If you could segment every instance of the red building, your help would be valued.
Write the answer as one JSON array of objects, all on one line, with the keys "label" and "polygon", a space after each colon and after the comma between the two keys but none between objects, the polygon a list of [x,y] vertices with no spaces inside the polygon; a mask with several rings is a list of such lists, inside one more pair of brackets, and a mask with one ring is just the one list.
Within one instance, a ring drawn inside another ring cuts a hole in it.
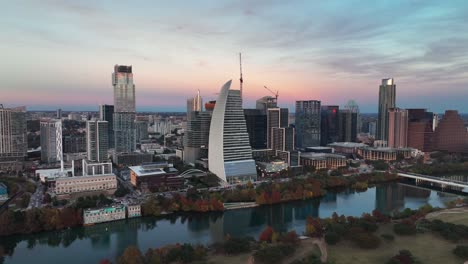
[{"label": "red building", "polygon": [[468,153],[468,132],[464,125],[463,119],[459,116],[458,111],[452,110],[447,110],[445,114],[439,123],[434,132],[433,143],[433,150],[446,152],[453,153]]},{"label": "red building", "polygon": [[408,129],[407,142],[408,147],[414,148],[420,150],[424,152],[428,152],[432,151],[432,146],[434,119],[434,114],[431,112],[427,112],[426,109],[407,109],[408,113]]}]

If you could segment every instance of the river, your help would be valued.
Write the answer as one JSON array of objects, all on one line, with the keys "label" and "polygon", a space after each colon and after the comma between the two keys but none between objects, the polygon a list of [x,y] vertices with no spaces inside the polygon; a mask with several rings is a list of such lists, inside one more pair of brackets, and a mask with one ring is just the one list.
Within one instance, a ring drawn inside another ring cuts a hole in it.
[{"label": "river", "polygon": [[444,193],[396,183],[389,183],[370,188],[364,192],[345,191],[338,193],[330,192],[320,199],[292,202],[269,206],[227,211],[223,213],[175,215],[160,218],[148,217],[120,221],[60,231],[43,233],[25,236],[1,237],[0,242],[8,255],[3,259],[4,263],[12,264],[35,263],[65,263],[69,264],[82,263],[97,263],[102,259],[107,258],[114,261],[116,256],[120,255],[127,246],[136,245],[144,252],[149,248],[153,248],[173,243],[200,243],[207,244],[223,240],[226,234],[233,236],[242,236],[249,235],[257,238],[260,232],[268,225],[273,226],[275,230],[284,231],[295,230],[300,234],[305,230],[305,220],[307,216],[322,217],[329,217],[334,212],[348,216],[358,216],[376,209],[382,212],[391,212],[405,208],[416,209],[423,205],[429,204],[435,207],[444,207],[445,203],[456,198],[456,195]]}]

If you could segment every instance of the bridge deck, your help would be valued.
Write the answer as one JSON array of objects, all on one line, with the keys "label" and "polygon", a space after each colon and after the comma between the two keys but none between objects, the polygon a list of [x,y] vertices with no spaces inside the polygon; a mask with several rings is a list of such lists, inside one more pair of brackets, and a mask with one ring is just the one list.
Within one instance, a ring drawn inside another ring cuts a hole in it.
[{"label": "bridge deck", "polygon": [[401,173],[398,173],[398,176],[402,177],[409,178],[431,182],[433,182],[444,185],[458,187],[464,188],[468,188],[468,182],[464,182],[460,181],[447,179],[438,177],[417,174],[403,173],[399,172]]}]

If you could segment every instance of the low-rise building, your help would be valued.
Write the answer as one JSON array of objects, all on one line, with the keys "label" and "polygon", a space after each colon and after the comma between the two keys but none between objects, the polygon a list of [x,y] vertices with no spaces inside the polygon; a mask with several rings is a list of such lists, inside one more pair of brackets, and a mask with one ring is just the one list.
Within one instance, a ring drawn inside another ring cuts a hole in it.
[{"label": "low-rise building", "polygon": [[153,153],[141,153],[135,152],[133,153],[116,153],[113,157],[113,162],[119,166],[135,166],[144,163],[152,162],[153,157]]},{"label": "low-rise building", "polygon": [[0,182],[0,201],[7,200],[8,198],[8,189],[6,185]]},{"label": "low-rise building", "polygon": [[165,162],[159,162],[157,163],[150,163],[144,164],[140,166],[135,166],[129,167],[130,171],[130,180],[133,186],[142,191],[146,191],[163,188],[172,190],[181,188],[184,183],[184,178],[178,175],[178,169],[173,168],[172,164]]},{"label": "low-rise building", "polygon": [[83,221],[84,225],[91,225],[91,224],[107,222],[112,221],[121,220],[126,218],[126,207],[123,205],[114,205],[114,206],[97,209],[85,209],[83,212]]},{"label": "low-rise building", "polygon": [[334,149],[334,153],[346,154],[347,155],[357,154],[359,149],[361,148],[368,147],[368,145],[362,143],[348,142],[336,142],[328,144],[328,146],[333,148]]},{"label": "low-rise building", "polygon": [[141,215],[141,206],[138,204],[135,204],[131,205],[127,205],[127,217],[130,218],[140,217]]},{"label": "low-rise building", "polygon": [[336,154],[324,153],[302,152],[299,156],[300,165],[305,166],[313,166],[316,170],[323,169],[335,169],[347,166],[347,160],[345,156]]},{"label": "low-rise building", "polygon": [[282,171],[288,169],[288,163],[285,162],[281,160],[276,160],[278,161],[264,162],[256,162],[257,167],[260,172],[262,177],[274,176],[278,174]]},{"label": "low-rise building", "polygon": [[397,153],[396,149],[390,148],[382,148],[366,147],[368,148],[363,148],[359,149],[358,153],[363,159],[375,161],[376,160],[393,161],[397,159]]},{"label": "low-rise building", "polygon": [[116,191],[117,187],[117,179],[115,174],[111,173],[110,174],[96,175],[79,176],[73,177],[59,177],[55,179],[55,187],[53,190],[57,196],[62,197],[66,197],[74,194],[83,193],[95,192],[96,193],[105,193],[108,195],[112,195]]}]

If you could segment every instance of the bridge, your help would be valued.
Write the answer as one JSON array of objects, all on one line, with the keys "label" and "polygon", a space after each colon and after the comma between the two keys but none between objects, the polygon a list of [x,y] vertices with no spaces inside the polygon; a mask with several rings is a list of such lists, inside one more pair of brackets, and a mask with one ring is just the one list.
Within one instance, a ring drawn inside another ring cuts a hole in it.
[{"label": "bridge", "polygon": [[441,185],[442,188],[449,187],[462,188],[462,189],[466,188],[468,191],[468,182],[466,182],[455,180],[444,178],[425,175],[410,173],[403,172],[399,172],[397,176],[416,180],[416,184],[420,181],[433,183]]},{"label": "bridge", "polygon": [[207,172],[197,169],[190,169],[181,173],[179,176],[181,176],[185,178],[198,177],[202,177],[207,176]]}]

